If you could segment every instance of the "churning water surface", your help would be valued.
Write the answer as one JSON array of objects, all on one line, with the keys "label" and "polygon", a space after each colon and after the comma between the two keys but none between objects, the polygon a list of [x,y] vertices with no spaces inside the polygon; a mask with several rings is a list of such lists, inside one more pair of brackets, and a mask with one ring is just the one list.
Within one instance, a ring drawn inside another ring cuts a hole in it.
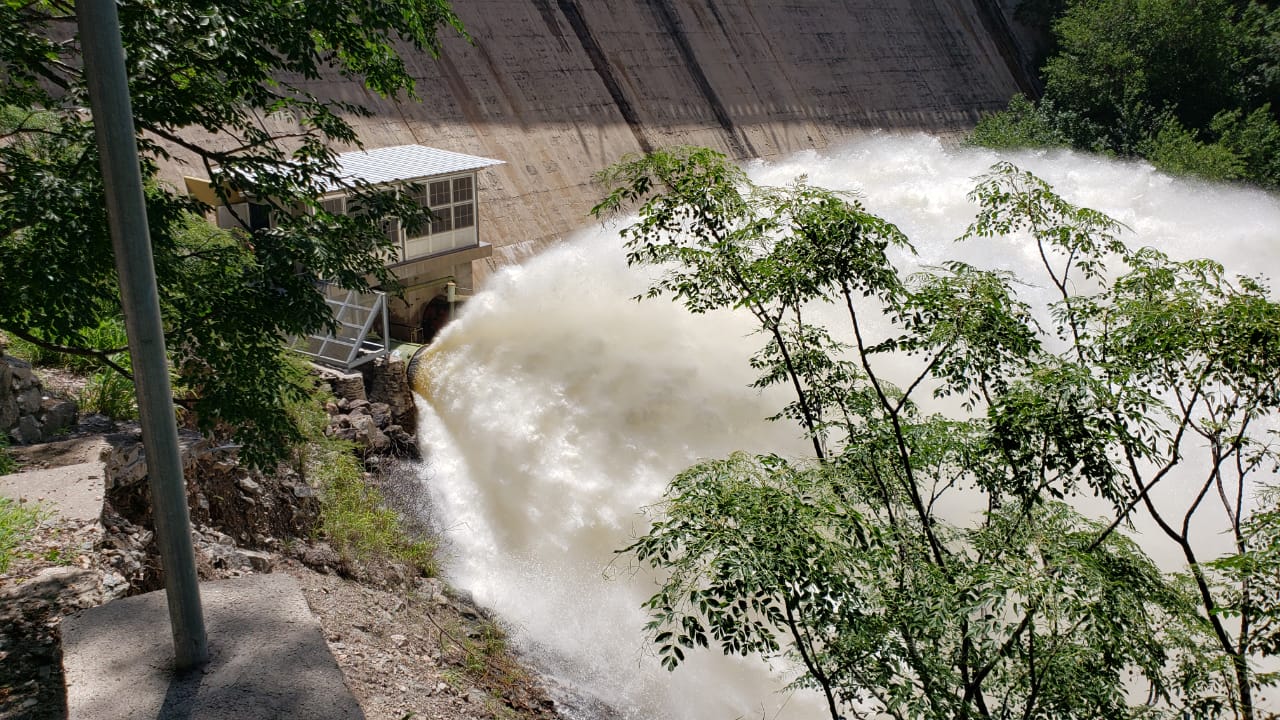
[{"label": "churning water surface", "polygon": [[[422,477],[432,500],[432,518],[446,539],[446,575],[506,621],[515,643],[555,682],[570,690],[580,716],[653,720],[753,718],[824,718],[825,708],[814,697],[780,691],[795,669],[697,651],[675,674],[661,670],[645,636],[641,603],[655,588],[653,579],[613,555],[646,529],[642,508],[658,500],[669,478],[699,458],[718,457],[735,450],[805,454],[795,426],[764,421],[786,400],[782,395],[754,392],[746,359],[760,343],[747,319],[726,312],[694,317],[667,300],[633,301],[646,286],[647,271],[627,268],[615,228],[596,228],[494,277],[424,357],[420,386]],[[1047,180],[1068,201],[1101,210],[1127,225],[1129,244],[1154,246],[1176,258],[1212,257],[1236,272],[1280,278],[1280,198],[1256,191],[1171,179],[1146,166],[1063,152],[1010,154],[945,146],[934,137],[873,135],[838,148],[747,165],[755,182],[781,185],[804,173],[814,185],[857,192],[869,210],[899,225],[919,253],[902,264],[932,265],[954,258],[1039,279],[1038,256],[1026,237],[955,243],[976,212],[965,196],[993,163],[1005,158]],[[1033,296],[1046,292],[1033,284],[1026,291]]]}]

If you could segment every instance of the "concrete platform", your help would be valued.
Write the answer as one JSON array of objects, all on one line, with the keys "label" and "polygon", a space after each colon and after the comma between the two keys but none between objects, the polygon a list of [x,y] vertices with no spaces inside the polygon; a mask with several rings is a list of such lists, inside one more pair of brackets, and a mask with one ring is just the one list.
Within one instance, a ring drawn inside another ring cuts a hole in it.
[{"label": "concrete platform", "polygon": [[104,465],[99,460],[41,470],[32,471],[0,476],[0,495],[24,502],[37,502],[63,519],[85,521],[97,520],[102,512],[104,493]]},{"label": "concrete platform", "polygon": [[164,591],[117,600],[67,618],[62,623],[63,656],[69,720],[116,720],[130,718],[201,720],[263,720],[281,718],[319,720],[363,718],[363,712],[344,683],[344,679],[295,580],[286,574],[270,574],[201,584],[201,590],[212,661],[203,670],[178,675],[172,671],[173,648]]}]

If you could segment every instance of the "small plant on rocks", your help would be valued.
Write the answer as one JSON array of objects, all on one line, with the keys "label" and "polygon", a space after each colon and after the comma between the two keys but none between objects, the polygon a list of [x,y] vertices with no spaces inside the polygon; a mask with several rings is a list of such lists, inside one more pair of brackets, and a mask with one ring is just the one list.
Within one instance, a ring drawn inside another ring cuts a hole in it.
[{"label": "small plant on rocks", "polygon": [[[318,392],[313,397],[293,404],[291,411],[306,440],[295,452],[295,461],[301,474],[321,490],[322,510],[322,530],[337,551],[350,560],[384,559],[401,562],[428,577],[437,573],[434,556],[435,544],[427,539],[414,537],[406,530],[394,509],[390,508],[379,490],[367,481],[366,474],[352,442],[325,435],[329,417],[323,408],[330,399]],[[294,371],[306,373],[307,369],[299,364]]]}]

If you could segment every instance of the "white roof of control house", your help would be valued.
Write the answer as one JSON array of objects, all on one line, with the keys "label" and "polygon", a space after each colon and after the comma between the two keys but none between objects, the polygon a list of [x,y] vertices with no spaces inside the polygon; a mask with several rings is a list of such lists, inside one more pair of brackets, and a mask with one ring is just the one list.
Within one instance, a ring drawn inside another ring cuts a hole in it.
[{"label": "white roof of control house", "polygon": [[505,164],[504,161],[443,150],[420,145],[402,145],[341,153],[337,157],[341,169],[340,174],[353,180],[360,180],[375,185],[397,182],[406,182],[434,176],[477,170],[496,165]]}]

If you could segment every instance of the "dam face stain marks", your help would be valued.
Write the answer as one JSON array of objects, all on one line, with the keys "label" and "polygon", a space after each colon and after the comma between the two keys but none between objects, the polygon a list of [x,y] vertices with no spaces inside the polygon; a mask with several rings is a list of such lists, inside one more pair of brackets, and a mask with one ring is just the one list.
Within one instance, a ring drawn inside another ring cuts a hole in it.
[{"label": "dam face stain marks", "polygon": [[[368,147],[417,143],[509,161],[488,173],[490,188],[483,195],[482,230],[501,264],[514,263],[591,222],[588,212],[599,198],[592,174],[625,155],[665,145],[706,145],[736,156],[776,157],[828,146],[871,130],[952,132],[973,124],[980,111],[1004,107],[1018,87],[974,3],[1014,4],[1014,0],[507,0],[465,0],[456,8],[473,41],[445,34],[441,60],[401,45],[406,64],[419,87],[419,99],[398,101],[369,94],[361,84],[333,76],[299,80],[300,86],[320,97],[367,105],[373,115],[351,119]],[[182,175],[202,171],[197,159],[175,146],[166,146],[174,155],[165,167],[165,179],[180,183]]]},{"label": "dam face stain marks", "polygon": [[652,152],[653,147],[645,135],[640,119],[609,64],[600,45],[596,41],[584,19],[576,0],[558,0],[559,9],[569,23],[596,71],[633,134],[641,150],[645,153]]},{"label": "dam face stain marks", "polygon": [[552,36],[556,38],[559,42],[563,51],[567,53],[571,51],[569,42],[561,28],[550,0],[532,0],[539,14]]},{"label": "dam face stain marks", "polygon": [[439,63],[443,78],[451,94],[460,100],[459,106],[467,122],[474,127],[477,134],[481,134],[486,116],[484,109],[465,80],[463,79],[456,66],[447,53],[442,53],[439,59]]},{"label": "dam face stain marks", "polygon": [[1015,34],[1003,10],[992,0],[974,0],[975,9],[990,37],[995,44],[1003,60],[1018,84],[1022,93],[1033,98],[1040,96],[1042,89],[1035,71],[1025,59],[1030,55],[1022,50]]},{"label": "dam face stain marks", "polygon": [[711,84],[696,55],[687,35],[683,30],[676,10],[672,6],[670,0],[649,0],[649,4],[653,9],[661,27],[675,43],[684,65],[717,121],[725,133],[734,155],[740,158],[749,158],[757,155],[756,150],[744,136],[740,137],[726,108]]}]

